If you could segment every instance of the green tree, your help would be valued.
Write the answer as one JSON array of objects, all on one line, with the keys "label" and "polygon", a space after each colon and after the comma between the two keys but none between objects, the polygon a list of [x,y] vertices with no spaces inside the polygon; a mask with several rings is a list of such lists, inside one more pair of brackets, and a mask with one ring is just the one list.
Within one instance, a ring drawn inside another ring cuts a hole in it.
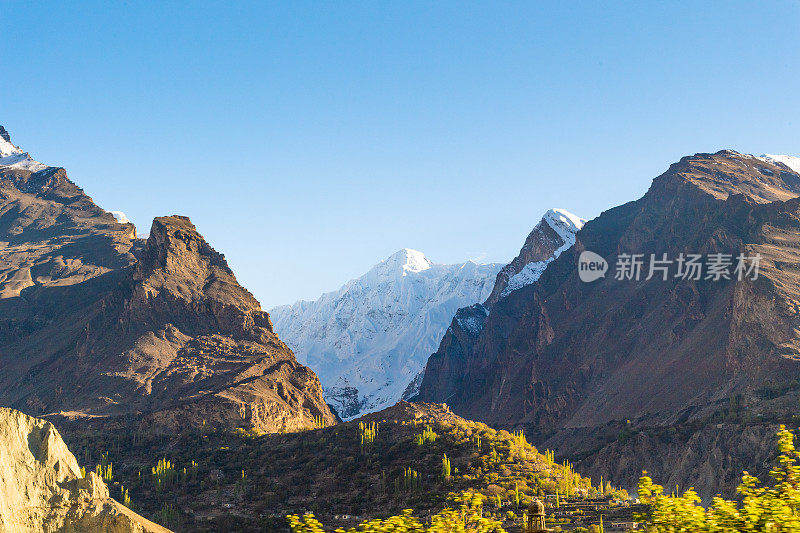
[{"label": "green tree", "polygon": [[415,440],[417,446],[423,446],[424,444],[431,443],[435,442],[438,435],[434,432],[430,425],[426,427],[422,434],[416,435]]},{"label": "green tree", "polygon": [[451,464],[449,459],[445,453],[442,460],[442,477],[444,481],[450,481],[451,477]]},{"label": "green tree", "polygon": [[359,423],[360,443],[362,453],[365,453],[368,448],[371,447],[379,431],[379,426],[376,422],[368,423],[364,423],[363,421]]}]

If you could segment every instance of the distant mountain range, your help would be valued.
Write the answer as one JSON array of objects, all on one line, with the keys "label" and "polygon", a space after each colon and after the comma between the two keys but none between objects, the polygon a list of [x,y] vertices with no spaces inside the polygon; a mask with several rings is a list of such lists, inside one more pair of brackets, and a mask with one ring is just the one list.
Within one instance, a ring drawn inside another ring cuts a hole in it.
[{"label": "distant mountain range", "polygon": [[415,396],[422,378],[421,372],[459,308],[515,291],[535,281],[549,262],[574,243],[574,234],[581,226],[584,220],[564,210],[549,210],[528,238],[519,256],[509,265],[467,263],[451,265],[434,264],[419,251],[403,249],[381,262],[363,276],[313,302],[303,301],[269,310],[277,332],[295,352],[300,360],[316,371],[323,384],[326,399],[345,420],[390,406],[401,399]]},{"label": "distant mountain range", "polygon": [[349,419],[393,405],[402,398],[405,390],[422,369],[448,325],[453,314],[460,306],[487,298],[491,290],[492,283],[500,268],[498,264],[480,264],[470,261],[454,265],[434,264],[418,251],[404,248],[378,264],[361,277],[347,283],[337,291],[325,294],[313,302],[300,301],[292,305],[273,308],[270,312],[276,331],[296,353],[299,360],[308,365],[319,375],[325,390],[325,397],[343,419]]}]

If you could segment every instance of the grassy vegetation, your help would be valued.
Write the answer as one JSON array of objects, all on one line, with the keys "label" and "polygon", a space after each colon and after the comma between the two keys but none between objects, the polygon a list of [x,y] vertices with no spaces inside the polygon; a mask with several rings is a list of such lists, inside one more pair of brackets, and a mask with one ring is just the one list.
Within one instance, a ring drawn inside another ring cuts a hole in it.
[{"label": "grassy vegetation", "polygon": [[114,463],[113,495],[124,486],[131,508],[175,530],[208,531],[286,531],[286,515],[303,516],[309,512],[337,527],[349,527],[362,521],[403,515],[404,509],[413,509],[413,518],[429,525],[433,519],[465,492],[480,499],[484,516],[509,524],[519,523],[526,507],[534,498],[557,494],[562,501],[571,497],[597,496],[610,487],[597,488],[565,462],[559,464],[551,453],[540,454],[520,433],[499,432],[485,425],[452,417],[448,419],[420,418],[347,423],[290,434],[261,435],[249,431],[196,433],[170,436],[123,432],[68,434],[70,445],[85,452],[88,465],[108,451]]}]

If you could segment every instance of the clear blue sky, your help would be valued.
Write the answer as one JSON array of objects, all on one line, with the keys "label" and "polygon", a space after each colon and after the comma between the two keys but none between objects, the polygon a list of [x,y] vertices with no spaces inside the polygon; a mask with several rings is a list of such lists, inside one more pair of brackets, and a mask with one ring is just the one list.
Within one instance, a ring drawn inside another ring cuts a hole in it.
[{"label": "clear blue sky", "polygon": [[651,180],[684,154],[730,148],[749,153],[800,153],[800,2],[781,2],[375,2],[198,3],[190,8],[174,2],[37,2],[0,0],[0,119],[17,143],[42,162],[62,166],[104,209],[124,211],[141,231],[148,231],[153,216],[187,214],[216,249],[226,254],[240,281],[255,293],[265,308],[333,290],[401,247],[419,248],[436,262],[457,262],[470,258],[509,261],[546,208],[562,207],[587,218],[644,194]]}]

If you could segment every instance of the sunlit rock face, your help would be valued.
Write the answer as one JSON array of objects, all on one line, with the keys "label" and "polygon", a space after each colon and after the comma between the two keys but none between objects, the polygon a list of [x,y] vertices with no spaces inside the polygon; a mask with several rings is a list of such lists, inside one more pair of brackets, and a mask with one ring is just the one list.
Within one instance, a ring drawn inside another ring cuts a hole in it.
[{"label": "sunlit rock face", "polygon": [[213,249],[186,217],[172,216],[155,218],[147,240],[137,238],[135,225],[103,209],[70,180],[63,168],[48,167],[38,170],[0,163],[0,369],[0,405],[18,408],[33,414],[92,420],[137,418],[140,423],[169,430],[202,426],[223,427],[251,426],[267,432],[310,428],[322,419],[331,424],[336,420],[322,397],[322,389],[316,374],[297,362],[290,349],[274,334],[268,314],[236,278],[222,254]]},{"label": "sunlit rock face", "polygon": [[166,529],[143,518],[109,497],[109,490],[101,478],[92,471],[83,477],[76,460],[53,425],[49,422],[31,417],[12,409],[0,408],[0,532],[18,533],[50,531],[117,533],[167,533]]}]

